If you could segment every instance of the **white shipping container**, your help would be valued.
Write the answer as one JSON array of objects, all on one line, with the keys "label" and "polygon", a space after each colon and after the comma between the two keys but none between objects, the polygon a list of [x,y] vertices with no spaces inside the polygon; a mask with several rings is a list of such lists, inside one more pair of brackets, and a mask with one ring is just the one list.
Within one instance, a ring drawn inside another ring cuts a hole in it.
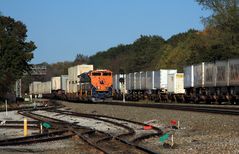
[{"label": "white shipping container", "polygon": [[77,91],[77,85],[79,85],[79,80],[78,76],[83,73],[88,72],[93,70],[93,65],[78,65],[68,68],[68,78],[70,82],[69,87],[69,92],[72,93],[76,93]]},{"label": "white shipping container", "polygon": [[33,83],[30,83],[29,88],[29,95],[30,95],[34,94],[33,89]]},{"label": "white shipping container", "polygon": [[60,90],[61,88],[61,77],[59,76],[57,77],[53,77],[51,78],[52,86],[52,90]]},{"label": "white shipping container", "polygon": [[69,89],[70,82],[68,78],[66,81],[66,93],[70,93],[70,87]]},{"label": "white shipping container", "polygon": [[134,75],[134,89],[136,90],[140,90],[141,88],[141,81],[140,72],[135,72]]},{"label": "white shipping container", "polygon": [[67,89],[67,85],[68,75],[61,75],[61,90],[62,90],[66,91]]},{"label": "white shipping container", "polygon": [[239,59],[232,59],[230,60],[229,61],[229,71],[230,69],[229,73],[230,71],[229,76],[229,86],[238,86],[239,84]]},{"label": "white shipping container", "polygon": [[118,89],[117,90],[118,84],[118,74],[115,74],[113,77],[113,89],[117,91]]},{"label": "white shipping container", "polygon": [[178,94],[181,93],[179,94],[185,93],[184,84],[184,73],[176,73],[172,74],[169,74],[168,77],[168,86],[167,91],[170,93]]},{"label": "white shipping container", "polygon": [[204,74],[204,86],[207,87],[214,87],[216,84],[216,68],[214,63],[205,63],[204,66],[204,71],[205,69]]},{"label": "white shipping container", "polygon": [[32,94],[38,94],[39,92],[38,88],[40,83],[42,83],[38,81],[34,81],[33,83],[32,81],[30,88],[31,86],[31,91],[30,89],[31,93]]},{"label": "white shipping container", "polygon": [[140,84],[140,89],[142,90],[146,89],[146,72],[140,72],[140,81],[141,79]]},{"label": "white shipping container", "polygon": [[154,75],[154,71],[147,71],[146,74],[146,89],[149,90],[153,89],[153,81]]},{"label": "white shipping container", "polygon": [[131,86],[129,85],[131,85],[130,81],[131,83],[129,74],[126,74],[126,90],[131,90]]},{"label": "white shipping container", "polygon": [[[121,91],[122,93],[124,89],[126,93],[126,87],[125,89],[126,84],[125,86],[126,82],[126,75],[121,74],[117,74],[115,75],[114,76],[113,80],[114,84],[113,82],[113,87],[116,91],[117,92]],[[120,80],[120,78],[124,78],[124,83],[122,83],[118,80]]]},{"label": "white shipping container", "polygon": [[129,82],[130,80],[129,84],[130,88],[129,86],[130,90],[134,90],[134,83],[135,85],[134,81],[135,83],[134,77],[134,73],[129,73]]},{"label": "white shipping container", "polygon": [[46,81],[48,82],[42,82],[41,84],[42,90],[42,94],[50,94],[52,89],[51,90],[52,84],[51,86],[51,81]]},{"label": "white shipping container", "polygon": [[205,82],[204,74],[205,70],[204,72],[204,62],[201,63],[196,65],[194,65],[194,87],[196,88],[200,87],[204,87],[204,80]]},{"label": "white shipping container", "polygon": [[192,65],[190,66],[184,67],[184,88],[189,88],[194,87],[194,66]]},{"label": "white shipping container", "polygon": [[229,62],[227,61],[217,61],[215,65],[216,65],[216,86],[228,86],[229,84]]},{"label": "white shipping container", "polygon": [[158,71],[154,71],[146,72],[146,89],[149,90],[157,89],[166,90],[167,88],[168,75],[173,73],[177,73],[177,70],[169,70],[165,69],[161,69]]}]

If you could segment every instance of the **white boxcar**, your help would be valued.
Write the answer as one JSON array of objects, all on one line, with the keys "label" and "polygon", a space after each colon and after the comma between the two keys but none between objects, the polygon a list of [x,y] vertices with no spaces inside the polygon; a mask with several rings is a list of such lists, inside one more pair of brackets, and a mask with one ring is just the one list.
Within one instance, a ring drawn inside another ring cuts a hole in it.
[{"label": "white boxcar", "polygon": [[230,71],[229,76],[229,86],[238,86],[239,84],[239,59],[232,59],[230,60],[229,61],[229,71],[230,69],[229,73]]},{"label": "white boxcar", "polygon": [[146,89],[148,90],[152,90],[157,89],[166,90],[167,88],[168,75],[171,74],[177,73],[177,70],[161,69],[158,71],[150,71],[146,72]]},{"label": "white boxcar", "polygon": [[217,61],[215,65],[216,69],[216,85],[217,87],[224,86],[228,86],[229,84],[229,62],[227,61],[218,61],[218,63]]},{"label": "white boxcar", "polygon": [[190,66],[184,67],[184,88],[189,88],[194,87],[194,66],[192,65]]},{"label": "white boxcar", "polygon": [[204,62],[201,63],[196,65],[194,65],[194,86],[195,88],[204,87],[204,80],[205,82],[204,77]]},{"label": "white boxcar", "polygon": [[93,70],[93,65],[78,65],[68,68],[68,78],[70,82],[69,83],[69,92],[72,93],[76,93],[77,91],[77,85],[79,85],[79,80],[78,76],[83,73]]},{"label": "white boxcar", "polygon": [[212,87],[216,86],[216,68],[214,63],[205,63],[204,66],[204,86],[207,87]]},{"label": "white boxcar", "polygon": [[146,89],[146,72],[140,72],[140,81],[141,79],[140,84],[140,89],[142,90]]},{"label": "white boxcar", "polygon": [[184,73],[176,73],[172,74],[169,74],[168,77],[168,86],[167,90],[169,93],[180,94],[185,93],[184,84]]}]

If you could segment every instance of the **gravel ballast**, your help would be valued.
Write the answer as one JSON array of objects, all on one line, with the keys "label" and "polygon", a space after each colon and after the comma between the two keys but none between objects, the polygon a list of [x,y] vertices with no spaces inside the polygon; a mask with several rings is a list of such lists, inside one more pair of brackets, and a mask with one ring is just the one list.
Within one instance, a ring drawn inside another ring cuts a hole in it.
[{"label": "gravel ballast", "polygon": [[[116,106],[112,105],[90,104],[71,103],[62,101],[60,102],[67,107],[71,108],[72,111],[84,113],[97,114],[106,115],[114,117],[126,119],[135,121],[144,122],[155,119],[161,124],[166,125],[170,125],[170,120],[176,120],[180,122],[180,129],[173,132],[174,136],[174,140],[175,146],[172,148],[165,148],[159,143],[159,148],[161,153],[227,153],[239,153],[239,123],[238,116],[225,115],[205,113],[194,112],[173,110],[136,107]],[[159,139],[155,138],[148,142],[151,143],[155,142],[159,142]],[[169,143],[171,141],[165,141]]]}]

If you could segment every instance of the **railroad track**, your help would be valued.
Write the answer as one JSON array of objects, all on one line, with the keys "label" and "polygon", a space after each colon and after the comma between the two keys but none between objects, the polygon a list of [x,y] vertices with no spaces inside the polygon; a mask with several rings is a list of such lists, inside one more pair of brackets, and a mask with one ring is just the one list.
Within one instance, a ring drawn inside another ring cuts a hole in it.
[{"label": "railroad track", "polygon": [[30,144],[44,142],[54,141],[56,140],[65,139],[73,136],[74,134],[73,132],[66,130],[61,130],[59,131],[55,131],[48,133],[46,133],[35,135],[24,137],[15,138],[9,139],[0,140],[0,146],[8,146],[17,145]]},{"label": "railroad track", "polygon": [[[150,153],[154,154],[158,152],[156,152],[143,146],[143,144],[139,144],[145,139],[156,136],[161,136],[163,133],[161,129],[154,127],[152,129],[150,133],[150,131],[146,133],[142,134],[142,131],[146,131],[142,129],[145,124],[121,119],[104,116],[86,114],[74,113],[76,112],[57,110],[49,109],[46,111],[23,111],[19,112],[19,113],[37,120],[41,121],[45,121],[52,122],[54,127],[60,129],[67,129],[73,132],[89,144],[99,150],[105,153]],[[94,120],[96,123],[100,121],[105,125],[109,125],[111,126],[120,130],[116,132],[109,130],[98,130],[88,126],[82,126],[79,122],[75,121],[66,122],[63,117],[68,117],[66,116],[70,116],[69,120],[73,117],[78,117],[84,118],[88,120]],[[142,128],[139,130],[136,128]],[[140,133],[141,130],[141,134]]]},{"label": "railroad track", "polygon": [[97,104],[114,105],[118,106],[122,106],[139,107],[149,108],[164,109],[176,110],[189,111],[201,112],[210,113],[220,114],[235,115],[239,115],[239,108],[237,107],[218,107],[203,105],[205,106],[189,105],[171,104],[166,103],[168,104],[160,103],[161,104],[155,103],[137,103],[129,102],[131,103],[115,102],[102,102],[98,103],[94,103]]}]

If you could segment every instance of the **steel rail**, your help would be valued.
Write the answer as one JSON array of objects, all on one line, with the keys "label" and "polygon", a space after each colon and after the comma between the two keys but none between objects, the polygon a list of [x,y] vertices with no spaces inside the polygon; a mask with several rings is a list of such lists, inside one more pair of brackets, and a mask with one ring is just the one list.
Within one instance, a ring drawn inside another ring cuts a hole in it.
[{"label": "steel rail", "polygon": [[46,142],[56,140],[65,139],[73,136],[75,134],[67,130],[62,130],[60,131],[54,131],[49,133],[45,133],[37,135],[35,135],[24,137],[15,138],[0,140],[0,146],[10,146],[14,145],[31,144],[35,143]]},{"label": "steel rail", "polygon": [[[152,130],[153,129],[157,131],[157,133],[154,133],[143,135],[132,140],[133,142],[128,141],[122,138],[123,137],[127,136],[131,136],[135,135],[135,133],[134,129],[130,127],[123,124],[105,119],[98,118],[101,117],[117,120],[124,121],[142,126],[143,126],[147,125],[139,122],[138,122],[117,118],[101,115],[84,114],[70,111],[54,110],[50,112],[53,112],[70,115],[83,117],[90,118],[94,118],[94,119],[102,121],[113,124],[117,126],[122,127],[128,130],[128,132],[126,133],[120,134],[115,137],[115,138],[123,143],[128,144],[144,151],[145,152],[154,154],[156,153],[158,153],[147,148],[137,144],[133,144],[137,141],[141,140],[155,136],[159,136],[163,135],[163,131],[161,129],[152,126]],[[102,139],[103,142],[106,139]]]},{"label": "steel rail", "polygon": [[[38,118],[41,117],[42,117],[46,119],[52,119],[48,121],[57,121],[61,123],[62,124],[67,124],[70,130],[76,133],[77,132],[76,128],[79,129],[83,129],[83,128],[88,130],[90,133],[89,129],[90,131],[91,128],[79,126],[74,123],[70,123],[62,121],[58,119],[51,118],[46,116],[40,115],[34,113],[28,113],[27,115],[25,112],[25,116],[30,116],[30,117],[34,119],[39,119],[39,120],[41,119],[42,121],[42,118]],[[90,145],[103,152],[109,154],[107,153],[111,153],[112,152],[107,152],[107,150],[106,150],[100,146],[95,143],[89,141],[89,139],[87,139],[86,135],[88,135],[88,133],[84,132],[84,136],[78,132],[77,135],[85,141],[86,140],[87,140],[86,142]],[[105,137],[110,136],[111,136],[111,135],[105,132],[100,131],[96,131],[95,129],[95,131],[105,135]],[[127,144],[128,146],[132,146],[131,144]],[[112,137],[109,137],[113,139],[114,139],[113,135]],[[140,147],[139,149],[137,146],[137,149],[141,150]],[[37,116],[39,117],[37,118],[33,116]],[[142,151],[146,151],[144,150],[142,150]],[[30,114],[31,114],[31,116],[29,115]],[[153,153],[155,154],[155,152]]]}]

